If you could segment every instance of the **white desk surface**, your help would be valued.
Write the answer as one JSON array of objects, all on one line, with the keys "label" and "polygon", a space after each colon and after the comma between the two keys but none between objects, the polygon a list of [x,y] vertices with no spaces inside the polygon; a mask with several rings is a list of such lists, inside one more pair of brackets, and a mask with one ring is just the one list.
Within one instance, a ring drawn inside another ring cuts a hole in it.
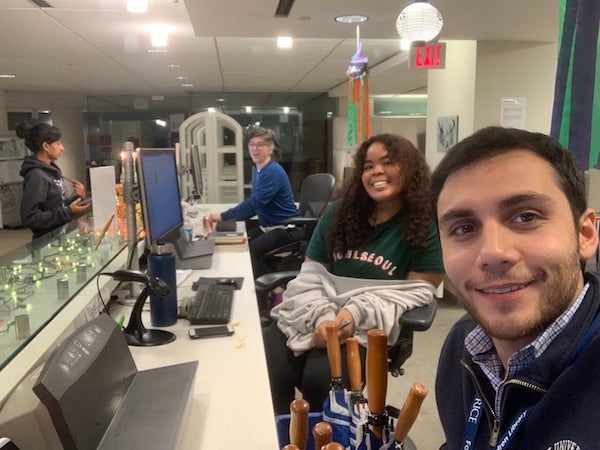
[{"label": "white desk surface", "polygon": [[[187,335],[189,324],[184,318],[166,329],[176,334],[177,338],[173,343],[152,347],[129,347],[139,371],[196,360],[198,364],[193,392],[181,429],[177,450],[215,450],[237,448],[261,450],[277,449],[278,445],[267,370],[263,347],[262,334],[249,253],[245,252],[215,252],[211,269],[194,271],[179,287],[178,296],[193,295],[191,284],[201,276],[214,277],[244,277],[242,289],[235,291],[233,320],[239,322],[233,336],[192,340]],[[29,344],[26,351],[20,352],[11,363],[0,372],[0,403],[25,374],[53,347],[83,322],[83,311],[96,292],[95,283],[90,283]],[[124,264],[126,254],[121,254],[107,270],[116,270],[115,264]],[[128,307],[122,306],[111,309],[112,316],[118,318]],[[143,312],[143,321],[146,328],[152,328],[148,312]],[[201,205],[211,211],[220,211],[219,205]]]},{"label": "white desk surface", "polygon": [[[235,291],[233,315],[233,321],[240,321],[233,336],[192,340],[187,335],[187,330],[191,327],[185,319],[180,319],[175,325],[163,328],[176,334],[176,340],[168,344],[152,347],[130,347],[139,371],[198,359],[198,364],[193,395],[183,424],[177,449],[188,450],[196,449],[213,450],[237,448],[262,450],[277,449],[278,445],[267,370],[263,347],[261,327],[255,292],[249,252],[215,252],[211,269],[194,271],[178,288],[178,296],[192,295],[191,285],[199,276],[216,277],[244,277],[242,289]],[[146,328],[151,328],[149,313],[143,312],[143,321]],[[116,309],[112,317],[118,317]]]}]

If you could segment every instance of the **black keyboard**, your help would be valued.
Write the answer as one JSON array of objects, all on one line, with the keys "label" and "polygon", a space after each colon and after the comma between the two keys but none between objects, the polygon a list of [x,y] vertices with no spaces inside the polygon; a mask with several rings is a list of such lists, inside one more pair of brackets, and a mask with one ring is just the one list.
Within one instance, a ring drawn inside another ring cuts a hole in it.
[{"label": "black keyboard", "polygon": [[233,299],[235,286],[231,285],[209,284],[200,286],[194,298],[190,303],[188,307],[187,318],[191,325],[225,324],[229,323],[231,316]]}]

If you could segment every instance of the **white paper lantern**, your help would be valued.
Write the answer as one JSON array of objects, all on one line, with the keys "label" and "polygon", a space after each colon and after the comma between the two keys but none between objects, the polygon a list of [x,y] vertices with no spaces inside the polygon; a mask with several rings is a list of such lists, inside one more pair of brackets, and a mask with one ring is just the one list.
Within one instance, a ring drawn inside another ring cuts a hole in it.
[{"label": "white paper lantern", "polygon": [[400,37],[413,41],[421,41],[426,42],[435,38],[441,30],[443,25],[443,19],[441,14],[436,8],[426,1],[416,1],[404,9],[398,16],[396,22],[396,27]]}]

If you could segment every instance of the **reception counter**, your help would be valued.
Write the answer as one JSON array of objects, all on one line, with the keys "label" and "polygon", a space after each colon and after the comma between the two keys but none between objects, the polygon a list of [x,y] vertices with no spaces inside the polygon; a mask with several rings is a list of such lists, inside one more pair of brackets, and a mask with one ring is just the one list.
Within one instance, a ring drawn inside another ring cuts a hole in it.
[{"label": "reception counter", "polygon": [[[249,251],[216,251],[211,268],[189,272],[177,288],[179,299],[193,295],[192,284],[200,277],[244,277],[242,289],[235,291],[233,310],[234,336],[192,340],[186,334],[191,325],[184,319],[179,319],[175,325],[163,328],[176,334],[176,340],[167,344],[151,347],[129,347],[139,371],[193,361],[198,362],[193,388],[180,430],[177,449],[226,449],[231,448],[262,449],[274,449],[278,446],[262,339],[262,334],[254,287]],[[56,436],[48,438],[48,418],[42,417],[45,411],[31,390],[31,385],[44,362],[63,339],[100,312],[101,306],[98,299],[98,286],[105,300],[113,293],[121,295],[111,277],[96,275],[124,267],[127,261],[127,250],[115,241],[107,256],[105,250],[101,257],[107,259],[89,272],[87,281],[78,283],[76,268],[71,268],[66,275],[71,295],[66,299],[58,300],[57,279],[43,280],[44,286],[38,286],[39,292],[44,294],[54,310],[44,311],[49,315],[37,329],[35,315],[44,308],[31,300],[28,313],[32,327],[30,336],[17,342],[17,348],[3,360],[0,372],[0,436],[9,436],[19,445],[19,439],[31,439],[20,448],[58,448]],[[128,305],[117,304],[109,311],[116,322],[123,316],[127,319],[131,309]],[[148,310],[142,313],[144,325],[152,329]],[[6,337],[15,340],[14,330],[8,328]],[[31,446],[32,439],[44,439],[39,445],[37,441]],[[24,425],[38,429],[23,429]]]}]

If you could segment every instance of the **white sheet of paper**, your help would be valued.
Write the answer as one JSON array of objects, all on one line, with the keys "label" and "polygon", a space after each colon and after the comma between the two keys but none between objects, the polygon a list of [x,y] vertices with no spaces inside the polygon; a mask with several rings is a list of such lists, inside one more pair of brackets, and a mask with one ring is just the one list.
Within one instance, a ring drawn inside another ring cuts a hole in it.
[{"label": "white sheet of paper", "polygon": [[[103,166],[101,167],[90,168],[90,181],[92,196],[92,210],[94,221],[94,232],[101,232],[111,215],[116,214],[116,190],[115,171],[113,166]],[[112,226],[115,226],[116,222],[114,220]]]},{"label": "white sheet of paper", "polygon": [[523,129],[525,128],[527,104],[526,98],[522,97],[501,98],[500,125],[504,127],[511,127]]}]

